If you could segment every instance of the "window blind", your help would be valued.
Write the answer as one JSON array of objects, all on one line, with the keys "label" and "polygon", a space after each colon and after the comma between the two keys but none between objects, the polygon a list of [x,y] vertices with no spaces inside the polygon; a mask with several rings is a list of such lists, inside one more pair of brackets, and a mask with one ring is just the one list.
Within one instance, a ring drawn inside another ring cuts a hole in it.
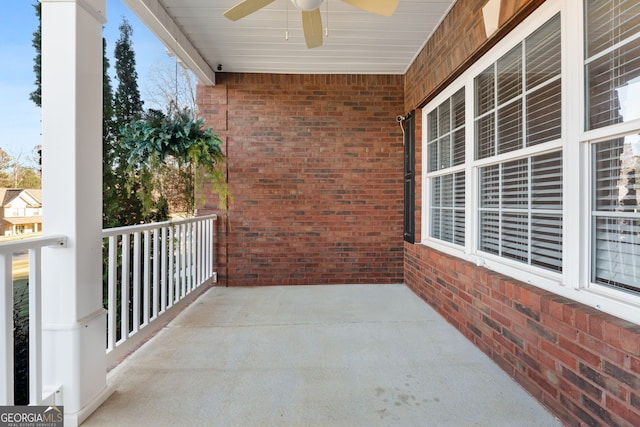
[{"label": "window blind", "polygon": [[497,151],[490,154],[501,154],[517,150],[522,148],[523,135],[522,128],[522,103],[520,100],[510,103],[498,109],[497,120],[497,134],[498,138]]},{"label": "window blind", "polygon": [[427,132],[428,162],[428,171],[432,172],[458,165],[463,164],[465,159],[465,140],[464,138],[465,112],[464,89],[460,89],[451,97],[447,99],[427,115],[427,124],[428,128]]},{"label": "window blind", "polygon": [[622,45],[608,54],[598,57],[587,63],[586,68],[587,91],[588,89],[587,129],[595,129],[640,118],[637,109],[629,107],[638,102],[637,97],[640,92],[640,39],[636,39]]},{"label": "window blind", "polygon": [[531,264],[545,269],[562,272],[562,256],[563,252],[562,243],[562,215],[558,214],[554,215],[550,214],[545,215],[535,214],[531,216]]},{"label": "window blind", "polygon": [[590,0],[585,2],[585,43],[586,57],[591,57],[640,32],[640,3],[636,0]]},{"label": "window blind", "polygon": [[632,220],[620,218],[595,218],[594,225],[595,245],[593,265],[594,281],[601,284],[640,292],[640,219]]},{"label": "window blind", "polygon": [[454,225],[453,223],[454,231],[454,238],[453,243],[463,246],[465,245],[465,228],[466,224],[465,209],[466,189],[465,174],[463,171],[458,173],[454,174]]},{"label": "window blind", "polygon": [[531,205],[533,209],[542,210],[557,210],[561,208],[562,204],[562,177],[563,173],[562,166],[562,157],[555,153],[550,153],[533,157],[532,162],[531,193]]},{"label": "window blind", "polygon": [[558,151],[479,168],[480,203],[479,214],[480,223],[479,242],[480,250],[549,270],[562,272],[562,190],[562,151]]},{"label": "window blind", "polygon": [[526,145],[531,146],[561,138],[561,49],[560,16],[557,15],[546,24],[531,35],[525,40],[526,84],[527,93],[526,100]]},{"label": "window blind", "polygon": [[[593,221],[592,280],[597,283],[636,291],[640,291],[640,182],[640,145],[636,136],[635,137],[618,138],[593,145],[592,152],[594,166],[593,181]],[[636,149],[635,144],[639,145]]]},{"label": "window blind", "polygon": [[531,264],[554,271],[562,272],[563,238],[563,223],[562,214],[563,190],[562,181],[563,173],[561,153],[554,152],[536,156],[531,159],[531,194],[530,204],[532,212],[531,219]]},{"label": "window blind", "polygon": [[525,39],[526,85],[526,90],[528,91],[558,76],[561,68],[561,44],[560,21],[560,15],[557,15]]},{"label": "window blind", "polygon": [[465,241],[465,172],[459,172],[432,178],[431,181],[430,236],[442,240],[460,245],[464,245]]},{"label": "window blind", "polygon": [[465,161],[465,99],[464,89],[461,89],[454,94],[451,99],[452,107],[452,129],[454,129],[452,140],[452,165],[462,165]]},{"label": "window blind", "polygon": [[560,15],[556,15],[522,42],[513,48],[475,78],[474,86],[475,94],[475,159],[482,159],[561,138],[561,48]]},{"label": "window blind", "polygon": [[546,86],[527,95],[526,106],[527,146],[531,146],[555,140],[561,137],[561,80],[557,79]]},{"label": "window blind", "polygon": [[633,108],[628,108],[628,103],[636,103],[640,89],[638,83],[640,75],[640,40],[637,36],[640,31],[640,3],[635,0],[585,1],[585,73],[587,85],[586,90],[588,106],[586,113],[586,129],[595,129],[640,118],[640,114]]}]

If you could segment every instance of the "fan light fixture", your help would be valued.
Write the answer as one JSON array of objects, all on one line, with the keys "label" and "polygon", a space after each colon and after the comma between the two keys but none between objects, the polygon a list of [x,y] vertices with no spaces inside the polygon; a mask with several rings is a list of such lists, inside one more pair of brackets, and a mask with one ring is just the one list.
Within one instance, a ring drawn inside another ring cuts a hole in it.
[{"label": "fan light fixture", "polygon": [[[301,11],[301,17],[304,36],[308,48],[313,48],[321,46],[323,42],[322,27],[322,20],[319,8],[326,0],[291,0],[293,5]],[[342,0],[343,2],[360,9],[380,15],[385,16],[391,16],[394,12],[401,0]],[[276,0],[243,0],[225,12],[224,16],[232,21],[236,21],[253,13],[273,3]],[[288,30],[286,33],[288,38]]]},{"label": "fan light fixture", "polygon": [[291,1],[295,7],[303,11],[312,11],[318,9],[324,1],[325,0],[291,0]]}]

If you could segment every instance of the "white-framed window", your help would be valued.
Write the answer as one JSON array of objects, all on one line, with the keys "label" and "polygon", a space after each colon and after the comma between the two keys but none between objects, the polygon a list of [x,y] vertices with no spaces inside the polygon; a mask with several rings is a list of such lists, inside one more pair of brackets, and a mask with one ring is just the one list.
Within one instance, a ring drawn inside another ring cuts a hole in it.
[{"label": "white-framed window", "polygon": [[8,215],[6,216],[13,217],[22,217],[26,216],[26,208],[17,207],[13,207],[8,210]]},{"label": "white-framed window", "polygon": [[[423,108],[423,244],[640,324],[640,3],[636,0],[548,0]],[[454,96],[458,111],[464,110],[464,120],[446,122],[453,114]],[[453,161],[454,146],[464,148],[464,160]],[[464,218],[467,227],[456,226],[456,218]]]},{"label": "white-framed window", "polygon": [[[617,0],[613,1],[584,1],[585,26],[584,30],[585,120],[586,142],[590,143],[591,215],[590,279],[591,283],[640,294],[640,181],[640,64],[640,3],[632,0]],[[595,134],[594,140],[588,137]]]},{"label": "white-framed window", "polygon": [[[560,15],[556,15],[475,77],[474,86],[475,160],[485,160],[478,170],[478,250],[533,266],[558,272],[562,272],[562,210],[563,188],[561,137],[561,40]],[[540,153],[540,145],[555,141],[558,149],[550,153]]]},{"label": "white-framed window", "polygon": [[465,201],[466,183],[464,166],[465,160],[465,98],[463,87],[427,114],[427,170],[430,178],[430,210],[429,237],[462,246],[465,246]]}]

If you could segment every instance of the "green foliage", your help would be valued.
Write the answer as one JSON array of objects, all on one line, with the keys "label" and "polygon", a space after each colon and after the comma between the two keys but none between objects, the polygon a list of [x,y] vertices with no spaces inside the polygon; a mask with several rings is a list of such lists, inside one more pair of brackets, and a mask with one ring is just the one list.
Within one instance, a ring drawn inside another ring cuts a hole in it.
[{"label": "green foliage", "polygon": [[15,173],[16,180],[14,186],[16,188],[38,189],[41,188],[41,178],[38,172],[34,168],[23,166],[17,166]]},{"label": "green foliage", "polygon": [[194,208],[196,171],[200,170],[209,175],[214,191],[219,194],[223,208],[229,196],[224,167],[225,156],[222,151],[222,142],[211,128],[206,128],[204,119],[195,117],[190,110],[184,109],[166,113],[156,110],[149,110],[142,119],[134,121],[121,127],[122,143],[128,153],[127,164],[139,169],[143,182],[140,195],[144,208],[158,202],[158,196],[168,193],[168,184],[179,182],[181,188],[174,193],[182,194],[182,202],[188,214],[193,213]]},{"label": "green foliage", "polygon": [[38,25],[37,29],[33,34],[32,45],[36,51],[36,55],[34,58],[34,65],[33,69],[35,74],[35,81],[36,89],[30,93],[29,97],[39,108],[41,105],[41,3],[37,2],[33,6],[38,19]]},{"label": "green foliage", "polygon": [[115,95],[111,96],[111,84],[107,72],[109,65],[105,55],[104,62],[104,87],[103,157],[103,227],[107,228],[130,225],[153,221],[162,221],[168,218],[162,215],[162,210],[145,209],[138,195],[142,186],[141,179],[137,171],[131,168],[127,161],[127,153],[120,140],[118,129],[133,120],[139,119],[143,113],[143,105],[137,83],[137,73],[135,67],[135,56],[131,39],[134,30],[124,18],[120,26],[120,37],[116,42],[114,50],[116,76],[118,83]]},{"label": "green foliage", "polygon": [[114,114],[114,99],[111,78],[108,72],[110,64],[107,54],[107,42],[105,38],[103,38],[103,141],[112,141],[117,135],[117,129]]},{"label": "green foliage", "polygon": [[205,121],[201,118],[195,118],[191,112],[187,109],[166,115],[158,110],[149,110],[143,119],[134,121],[121,128],[121,133],[124,137],[123,145],[129,153],[128,162],[150,165],[152,160],[156,159],[163,163],[169,155],[183,164],[191,163],[211,169],[218,163],[225,159],[221,149],[222,142],[211,128],[204,128]]},{"label": "green foliage", "polygon": [[28,282],[20,286],[14,286],[14,294],[15,301],[13,311],[14,333],[14,400],[16,405],[27,405],[29,402],[29,337]]},{"label": "green foliage", "polygon": [[37,188],[41,188],[41,178],[36,168],[25,165],[21,159],[22,155],[13,156],[0,148],[0,187],[5,188],[29,188],[33,189]]},{"label": "green foliage", "polygon": [[115,69],[118,82],[114,100],[114,109],[116,122],[121,126],[133,120],[140,118],[143,110],[143,102],[139,91],[137,82],[138,76],[136,69],[135,55],[131,38],[133,34],[133,28],[124,17],[119,27],[120,33],[120,37],[116,42],[114,51],[115,63]]}]

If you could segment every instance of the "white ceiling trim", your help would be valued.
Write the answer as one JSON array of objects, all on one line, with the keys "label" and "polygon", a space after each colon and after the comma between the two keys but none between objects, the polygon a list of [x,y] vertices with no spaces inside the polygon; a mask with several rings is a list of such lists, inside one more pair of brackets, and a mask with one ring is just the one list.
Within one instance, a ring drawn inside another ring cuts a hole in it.
[{"label": "white ceiling trim", "polygon": [[176,22],[166,11],[159,0],[122,0],[139,18],[162,42],[173,53],[192,71],[197,75],[201,82],[206,85],[215,85],[215,73]]},{"label": "white ceiling trim", "polygon": [[241,0],[123,0],[150,30],[196,74],[205,85],[215,83],[214,69],[218,71],[245,73],[327,74],[381,74],[404,75],[435,30],[450,10],[456,0],[402,0],[394,14],[389,17],[381,16],[358,9],[340,0],[326,0],[320,9],[323,22],[328,28],[329,34],[323,40],[323,46],[307,50],[302,33],[300,13],[288,0],[277,0],[260,10],[235,22],[226,19],[222,14]]}]

